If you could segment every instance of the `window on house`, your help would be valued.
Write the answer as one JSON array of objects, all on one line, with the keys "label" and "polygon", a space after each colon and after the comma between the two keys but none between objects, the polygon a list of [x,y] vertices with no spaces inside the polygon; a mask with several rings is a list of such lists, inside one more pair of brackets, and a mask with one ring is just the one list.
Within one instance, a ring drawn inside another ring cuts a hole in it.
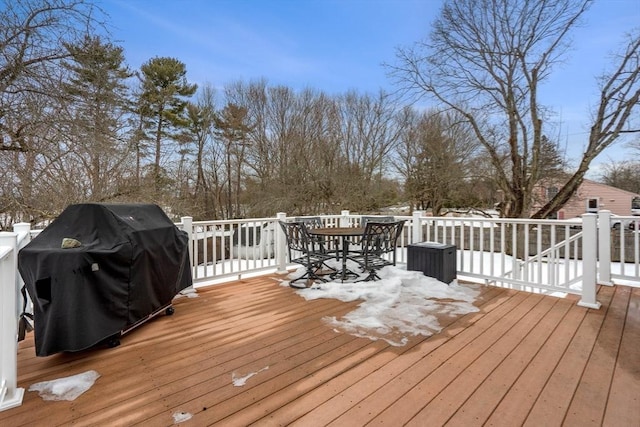
[{"label": "window on house", "polygon": [[634,197],[631,202],[631,211],[632,215],[640,215],[640,197]]},{"label": "window on house", "polygon": [[598,209],[598,199],[596,198],[591,198],[587,200],[587,212],[590,213],[597,213]]},{"label": "window on house", "polygon": [[554,196],[555,197],[558,192],[558,188],[556,187],[548,187],[547,190],[547,200],[551,200]]}]

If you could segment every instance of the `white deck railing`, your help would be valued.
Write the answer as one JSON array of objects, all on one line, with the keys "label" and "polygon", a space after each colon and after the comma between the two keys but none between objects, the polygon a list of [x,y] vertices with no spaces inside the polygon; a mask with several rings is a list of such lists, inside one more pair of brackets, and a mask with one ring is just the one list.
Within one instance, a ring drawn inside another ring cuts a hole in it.
[{"label": "white deck railing", "polygon": [[552,220],[497,219],[453,218],[420,218],[421,222],[426,224],[426,229],[422,240],[429,240],[456,245],[457,249],[457,274],[465,279],[480,280],[484,283],[534,292],[546,291],[563,293],[582,294],[583,277],[587,272],[582,258],[591,257],[595,260],[595,246],[585,249],[583,244],[587,231],[574,229],[567,222]]},{"label": "white deck railing", "polygon": [[[457,251],[457,274],[462,279],[533,292],[568,293],[582,295],[581,304],[595,307],[597,303],[588,288],[595,289],[598,261],[596,241],[606,247],[609,227],[601,227],[600,237],[596,238],[598,228],[595,214],[586,214],[581,229],[574,229],[575,224],[560,220],[543,220],[454,217],[428,217],[417,211],[411,216],[395,216],[406,221],[405,230],[398,243],[397,262],[406,264],[408,244],[429,241],[456,245]],[[185,217],[177,225],[190,235],[190,253],[192,262],[194,283],[198,285],[270,271],[285,271],[289,266],[286,261],[286,242],[276,221],[288,219],[284,212],[275,217],[238,220],[192,221],[190,217]],[[328,226],[359,226],[361,216],[344,211],[339,215],[321,215],[323,223]],[[627,265],[624,279],[640,281],[640,274],[632,275]],[[601,214],[600,223],[608,223],[606,211]],[[600,274],[600,281],[607,285],[606,271]],[[601,256],[600,265],[607,264],[607,258]],[[640,264],[636,262],[634,272],[640,271]],[[585,282],[594,285],[584,286]]]},{"label": "white deck railing", "polygon": [[13,232],[0,232],[0,411],[19,406],[23,403],[24,388],[17,388],[17,355],[18,321],[22,304],[19,290],[22,285],[22,281],[17,270],[17,252],[30,240],[29,224],[16,224]]},{"label": "white deck railing", "polygon": [[[611,225],[607,227],[600,227],[598,237],[599,266],[598,270],[599,276],[599,283],[606,284],[612,284],[614,278],[618,283],[637,282],[640,275],[640,216],[612,216],[609,211],[599,211],[599,223]],[[615,232],[610,232],[614,225],[618,228]]]},{"label": "white deck railing", "polygon": [[[598,309],[600,305],[596,299],[596,282],[610,286],[613,278],[640,283],[640,217],[616,217],[616,221],[621,219],[634,222],[636,231],[611,232],[612,218],[608,211],[583,215],[582,229],[574,229],[567,221],[460,217],[428,217],[419,211],[410,216],[395,216],[406,220],[405,231],[398,242],[397,263],[407,263],[407,247],[413,243],[428,241],[456,245],[457,276],[461,279],[534,292],[581,295],[579,305]],[[195,221],[186,216],[176,225],[189,235],[189,248],[194,284],[200,285],[274,271],[284,272],[288,269],[286,242],[277,220],[288,220],[286,213],[279,213],[276,217],[235,220]],[[29,233],[29,224],[16,224],[13,233],[0,232],[0,358],[0,410],[21,405],[23,392],[16,383],[17,321],[22,307],[19,290],[22,284],[17,268],[17,254],[35,232]],[[343,210],[340,215],[321,215],[323,223],[328,226],[359,226],[361,216]],[[624,261],[612,264],[612,259]]]}]

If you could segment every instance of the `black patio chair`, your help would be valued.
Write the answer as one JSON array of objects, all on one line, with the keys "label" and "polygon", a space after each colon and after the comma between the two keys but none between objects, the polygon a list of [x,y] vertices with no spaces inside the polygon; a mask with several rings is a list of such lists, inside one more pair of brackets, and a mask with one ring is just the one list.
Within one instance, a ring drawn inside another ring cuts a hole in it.
[{"label": "black patio chair", "polygon": [[[360,219],[360,227],[365,228],[368,222],[387,223],[394,222],[395,218],[392,216],[366,216],[362,215]],[[352,245],[362,245],[362,238],[358,238],[356,239],[352,239],[351,242]],[[355,251],[357,252],[360,250],[359,248]]]},{"label": "black patio chair", "polygon": [[[309,229],[320,228],[325,227],[321,219],[318,215],[313,217],[295,217],[294,222],[304,223],[308,230]],[[326,252],[326,247],[324,238],[322,236],[314,235],[310,235],[312,246],[312,250],[322,252]]]},{"label": "black patio chair", "polygon": [[368,221],[365,227],[361,243],[361,247],[360,251],[350,254],[348,258],[358,263],[364,272],[368,272],[367,277],[361,281],[379,280],[380,278],[377,273],[378,270],[386,266],[396,264],[396,253],[397,241],[402,232],[404,226],[405,220],[391,222],[378,222]]},{"label": "black patio chair", "polygon": [[309,216],[305,217],[296,217],[294,218],[294,222],[301,222],[306,224],[307,228],[320,228],[324,227],[321,217],[317,216]]},{"label": "black patio chair", "polygon": [[[317,246],[318,250],[329,252],[331,249],[335,254],[336,261],[339,259],[339,239],[335,238],[333,241],[329,237],[325,237],[318,235],[311,235],[313,246]],[[302,222],[306,225],[308,229],[323,228],[327,226],[322,221],[321,217],[317,216],[311,217],[295,217],[294,222]]]},{"label": "black patio chair", "polygon": [[[324,282],[328,281],[317,272],[322,271],[322,267],[327,260],[331,259],[334,255],[329,255],[324,249],[314,250],[311,237],[308,232],[306,225],[302,222],[279,222],[285,234],[286,238],[290,262],[300,264],[306,267],[306,272],[301,276],[289,282],[290,286],[296,288],[303,289],[307,286],[299,286],[295,283],[303,279],[306,282],[317,280]],[[329,267],[331,273],[336,271]]]},{"label": "black patio chair", "polygon": [[395,218],[392,216],[362,216],[360,222],[360,226],[364,228],[368,222],[386,223],[395,221]]}]

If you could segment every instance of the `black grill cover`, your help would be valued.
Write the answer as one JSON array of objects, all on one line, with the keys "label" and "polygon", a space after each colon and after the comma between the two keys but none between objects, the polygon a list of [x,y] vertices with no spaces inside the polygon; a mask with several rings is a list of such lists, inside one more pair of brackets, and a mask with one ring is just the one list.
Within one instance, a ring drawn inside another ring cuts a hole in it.
[{"label": "black grill cover", "polygon": [[[192,284],[187,235],[178,229],[157,205],[79,204],[68,206],[61,215],[19,252],[18,267],[34,305],[35,341],[37,356],[45,356],[62,351],[76,351],[88,348],[143,320],[160,309],[168,305],[177,293]],[[63,238],[72,238],[82,243],[78,248],[61,249]]]}]

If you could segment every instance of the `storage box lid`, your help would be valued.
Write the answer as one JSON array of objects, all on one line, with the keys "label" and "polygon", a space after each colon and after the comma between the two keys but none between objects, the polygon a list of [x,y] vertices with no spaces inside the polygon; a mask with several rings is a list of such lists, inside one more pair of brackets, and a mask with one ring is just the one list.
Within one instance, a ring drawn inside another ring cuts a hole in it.
[{"label": "storage box lid", "polygon": [[437,242],[426,241],[424,242],[415,243],[408,246],[413,246],[424,247],[442,249],[455,247],[455,245],[448,244]]}]

